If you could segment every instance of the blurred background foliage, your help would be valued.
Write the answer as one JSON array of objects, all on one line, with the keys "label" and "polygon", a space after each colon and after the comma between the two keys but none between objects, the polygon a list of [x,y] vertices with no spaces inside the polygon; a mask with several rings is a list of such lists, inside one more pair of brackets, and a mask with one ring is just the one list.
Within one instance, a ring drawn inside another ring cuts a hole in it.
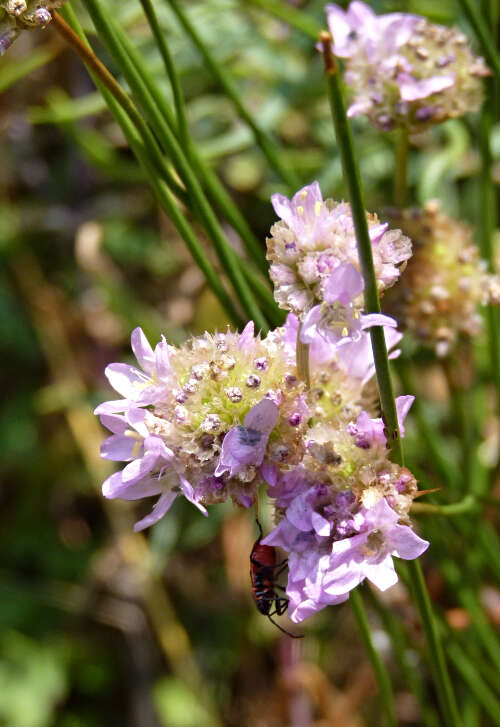
[{"label": "blurred background foliage", "polygon": [[[181,501],[145,538],[131,533],[140,506],[103,500],[98,488],[111,469],[98,455],[103,434],[91,408],[110,394],[102,372],[107,362],[128,359],[130,330],[140,324],[153,342],[163,333],[174,344],[190,334],[225,327],[227,319],[170,221],[160,212],[142,172],[81,63],[50,27],[46,32],[25,33],[0,61],[0,351],[2,356],[0,578],[0,725],[15,727],[101,727],[117,724],[145,727],[316,725],[381,725],[376,686],[348,606],[327,609],[305,624],[301,643],[285,638],[257,613],[249,594],[248,559],[255,532],[251,514],[226,506],[213,507],[207,520]],[[262,125],[279,139],[284,160],[304,184],[318,178],[327,196],[345,197],[320,61],[312,37],[280,20],[250,0],[208,0],[182,4],[214,56],[231,74],[245,103]],[[500,622],[497,509],[489,507],[477,532],[466,514],[451,520],[421,518],[421,530],[433,543],[423,560],[429,588],[439,613],[466,726],[500,724],[498,681],[500,646],[494,631]],[[253,137],[164,2],[156,0],[157,10],[180,76],[195,144],[226,186],[263,247],[273,216],[269,194],[288,190],[270,168]],[[425,487],[442,487],[439,502],[458,500],[462,473],[458,410],[452,408],[446,379],[431,356],[408,343],[405,355],[413,357],[421,405],[407,431],[408,463]],[[418,204],[438,196],[445,211],[474,223],[478,215],[478,117],[451,121],[418,138],[410,162],[411,197]],[[426,708],[436,700],[422,657],[422,633],[404,582],[380,597],[366,592],[375,645],[387,663],[395,685],[399,725],[439,724]],[[356,120],[356,142],[369,210],[379,210],[391,199],[394,162],[393,139]],[[485,492],[485,469],[497,463],[499,426],[490,389],[471,386],[465,414],[474,444],[473,478],[478,492]],[[172,100],[163,66],[138,0],[106,0],[106,11],[125,29],[164,93]],[[370,2],[375,11],[412,10],[440,23],[458,23],[472,36],[453,0],[378,1]],[[441,472],[430,469],[425,443],[417,431],[418,417],[440,429],[432,442],[442,460]],[[79,2],[71,1],[98,53],[116,76],[120,75]],[[323,1],[289,3],[304,12],[312,28],[323,24]],[[477,382],[484,376],[487,354],[481,341],[473,352]],[[500,129],[492,133],[493,176],[500,179]],[[471,662],[479,669],[480,679],[469,675]],[[228,230],[237,251],[240,241]]]}]

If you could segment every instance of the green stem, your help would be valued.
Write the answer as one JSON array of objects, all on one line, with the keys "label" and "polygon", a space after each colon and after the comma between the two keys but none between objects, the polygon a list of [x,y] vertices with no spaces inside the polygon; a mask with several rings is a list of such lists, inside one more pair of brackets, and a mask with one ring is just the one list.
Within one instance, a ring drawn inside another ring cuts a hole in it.
[{"label": "green stem", "polygon": [[381,602],[372,589],[366,589],[366,595],[382,622],[384,628],[391,640],[392,648],[404,683],[408,684],[415,695],[420,705],[422,722],[425,727],[439,727],[437,715],[431,707],[419,667],[411,662],[406,644],[406,637],[401,621],[393,611]]},{"label": "green stem", "polygon": [[[328,92],[345,181],[349,193],[361,267],[365,285],[365,302],[367,313],[379,313],[380,308],[375,271],[357,160],[354,154],[352,135],[346,112],[339,80],[337,64],[331,49],[331,37],[325,32],[319,36],[323,47],[323,55],[328,86]],[[436,684],[442,710],[448,727],[457,727],[461,722],[445,660],[441,642],[435,621],[429,597],[419,562],[414,559],[407,564],[416,603],[419,610],[427,641],[431,666]],[[371,329],[372,347],[388,441],[392,446],[393,457],[403,464],[403,450],[399,433],[397,414],[387,352],[383,330],[379,325]]]},{"label": "green stem", "polygon": [[150,154],[160,174],[164,177],[175,194],[181,199],[186,200],[186,196],[184,191],[173,178],[172,174],[161,153],[155,139],[137,108],[126,92],[121,87],[116,80],[93,52],[91,48],[82,43],[71,27],[66,24],[59,13],[53,12],[53,25],[68,44],[77,52],[94,75],[100,82],[112,95],[120,105],[124,109],[139,131]]},{"label": "green stem", "polygon": [[139,73],[121,41],[122,33],[120,29],[103,9],[99,0],[84,0],[85,5],[101,37],[105,42],[116,61],[120,66],[138,101],[155,125],[156,130],[161,133],[161,140],[184,182],[192,201],[192,205],[200,216],[213,242],[219,258],[248,317],[252,318],[260,329],[267,333],[268,327],[266,319],[262,314],[242,273],[235,253],[223,232],[215,215],[204,193],[196,175],[171,129],[163,118],[159,109],[152,99],[140,73]]},{"label": "green stem", "polygon": [[462,515],[461,514],[477,510],[479,506],[477,501],[474,495],[469,494],[459,502],[446,505],[438,505],[423,503],[413,503],[411,509],[411,514],[428,514],[446,516]]},{"label": "green stem", "polygon": [[256,6],[264,10],[270,14],[284,21],[289,25],[295,28],[316,41],[318,35],[321,30],[321,25],[315,20],[304,12],[281,0],[246,0],[245,4]]},{"label": "green stem", "polygon": [[[497,222],[497,191],[492,178],[493,155],[491,149],[491,133],[498,100],[497,86],[499,82],[496,78],[493,83],[489,83],[491,93],[487,102],[482,109],[479,127],[479,145],[481,157],[481,168],[478,189],[479,193],[477,226],[478,232],[478,241],[482,257],[487,261],[490,272],[495,272],[494,247],[494,234]],[[496,307],[489,305],[486,309],[485,313],[488,332],[488,342],[490,353],[491,371],[497,394],[497,409],[500,413],[500,317]]]},{"label": "green stem", "polygon": [[281,177],[289,187],[291,191],[296,191],[300,183],[295,174],[282,162],[280,154],[275,143],[268,134],[258,123],[245,106],[231,77],[215,58],[202,39],[177,0],[166,0],[186,32],[202,56],[207,66],[235,107],[239,115],[251,129],[258,144],[271,166]]},{"label": "green stem", "polygon": [[470,0],[458,0],[458,3],[476,33],[484,55],[488,63],[498,78],[500,78],[500,58],[498,54],[495,42],[490,32],[487,24],[484,20],[478,8],[478,3]]},{"label": "green stem", "polygon": [[[240,211],[216,175],[198,151],[192,139],[189,128],[185,103],[180,82],[166,39],[165,33],[160,25],[151,0],[140,0],[161,54],[173,93],[176,110],[177,120],[175,127],[182,145],[191,160],[193,166],[197,168],[204,185],[218,209],[226,218],[240,236],[248,253],[260,270],[267,275],[267,267],[262,246],[257,239]],[[165,117],[165,121],[173,129],[174,125],[171,111],[166,98],[159,90],[142,58],[124,34],[120,34],[120,39],[126,50],[141,76],[150,95]]]},{"label": "green stem", "polygon": [[[346,114],[339,78],[337,64],[330,47],[331,39],[328,33],[322,33],[320,37],[323,44],[323,55],[328,86],[328,93],[338,146],[341,158],[345,183],[348,189],[358,248],[358,252],[364,283],[364,295],[366,313],[377,313],[381,312],[373,260],[372,247],[370,239],[358,167],[354,152],[352,134]],[[373,351],[382,408],[382,414],[387,432],[387,439],[393,452],[394,458],[402,464],[403,455],[393,387],[383,328],[375,325],[370,330]]]},{"label": "green stem", "polygon": [[153,0],[140,0],[143,9],[154,36],[163,61],[169,79],[173,94],[177,117],[177,126],[181,143],[187,147],[190,142],[190,136],[186,110],[182,90],[168,46],[165,39],[165,34],[159,23],[152,1]]},{"label": "green stem", "polygon": [[372,641],[370,630],[362,598],[358,589],[354,589],[350,594],[349,601],[359,629],[362,641],[374,671],[379,688],[380,697],[385,715],[386,723],[392,727],[397,725],[394,709],[394,700],[390,677],[384,664]]},{"label": "green stem", "polygon": [[[111,112],[121,127],[130,145],[143,168],[148,172],[148,176],[162,207],[172,220],[194,259],[204,275],[206,280],[230,318],[236,325],[240,325],[241,320],[234,307],[233,302],[221,283],[219,276],[212,266],[191,227],[180,211],[169,191],[168,187],[158,175],[155,163],[156,157],[152,159],[143,136],[139,134],[143,124],[139,124],[139,130],[133,123],[137,116],[132,111],[132,118],[128,112],[133,106],[132,102],[124,104],[123,91],[116,82],[109,85],[103,81],[102,64],[94,55],[84,35],[78,20],[71,7],[67,5],[61,8],[60,13],[74,30],[73,35],[66,33],[65,38],[87,66],[96,85],[102,94]],[[54,18],[58,18],[58,28],[62,26],[62,18],[54,13]],[[152,150],[156,153],[156,146]],[[76,43],[75,38],[81,42]]]},{"label": "green stem", "polygon": [[407,568],[411,589],[421,617],[426,637],[432,673],[436,684],[438,697],[446,723],[450,727],[457,727],[461,725],[461,721],[452,685],[448,671],[440,635],[419,561],[412,560],[407,562]]},{"label": "green stem", "polygon": [[396,153],[395,175],[394,184],[394,197],[395,205],[402,210],[407,204],[408,188],[408,175],[409,145],[408,132],[404,129],[397,130]]},{"label": "green stem", "polygon": [[310,368],[309,361],[310,345],[302,343],[300,336],[302,326],[302,322],[299,322],[297,333],[296,346],[296,362],[298,377],[305,382],[307,389],[310,389],[311,382],[310,379]]}]

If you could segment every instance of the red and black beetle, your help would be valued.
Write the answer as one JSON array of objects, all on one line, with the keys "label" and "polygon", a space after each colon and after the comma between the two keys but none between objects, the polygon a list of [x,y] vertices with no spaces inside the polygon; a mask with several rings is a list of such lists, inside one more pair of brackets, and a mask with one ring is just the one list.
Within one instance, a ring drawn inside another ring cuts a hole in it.
[{"label": "red and black beetle", "polygon": [[282,615],[288,608],[288,599],[278,594],[278,590],[285,591],[276,581],[287,566],[287,559],[276,564],[276,553],[274,547],[262,544],[263,531],[258,519],[256,519],[260,534],[253,546],[250,556],[250,575],[253,595],[257,608],[261,614],[266,615],[273,624],[283,632],[294,638],[302,638],[302,636],[289,633],[272,619],[273,614]]}]

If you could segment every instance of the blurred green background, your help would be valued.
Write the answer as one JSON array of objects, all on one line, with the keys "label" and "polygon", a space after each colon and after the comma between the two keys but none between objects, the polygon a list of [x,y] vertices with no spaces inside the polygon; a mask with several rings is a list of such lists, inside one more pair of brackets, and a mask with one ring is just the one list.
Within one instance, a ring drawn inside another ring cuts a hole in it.
[{"label": "blurred green background", "polygon": [[[257,613],[251,599],[247,560],[255,536],[252,514],[227,506],[212,507],[207,519],[181,501],[145,537],[132,534],[132,524],[150,503],[106,502],[99,485],[112,469],[98,455],[104,433],[91,410],[111,393],[103,374],[107,362],[130,359],[129,333],[140,324],[154,343],[162,332],[172,344],[206,329],[224,328],[227,320],[168,219],[160,211],[142,173],[82,65],[50,27],[45,32],[25,33],[0,61],[0,327],[2,406],[0,414],[0,725],[7,727],[106,727],[117,724],[138,727],[286,726],[381,725],[374,679],[348,606],[329,608],[304,625],[305,640],[295,642],[284,637]],[[232,75],[252,113],[281,141],[284,157],[304,184],[318,178],[326,196],[345,197],[319,57],[310,38],[249,2],[210,0],[183,3],[205,41]],[[185,91],[190,125],[200,151],[218,173],[262,244],[274,217],[268,196],[283,189],[233,108],[162,1],[157,6]],[[423,533],[434,541],[423,561],[431,594],[443,616],[442,627],[454,633],[455,659],[484,660],[484,680],[495,689],[495,659],[484,646],[490,630],[500,623],[498,568],[486,550],[495,540],[496,511],[486,512],[485,547],[464,539],[468,526],[422,521]],[[439,197],[444,210],[474,223],[478,207],[477,117],[449,122],[420,137],[409,166],[413,202]],[[412,678],[430,705],[436,700],[421,655],[422,639],[415,610],[402,584],[384,595],[385,610],[367,593],[374,640],[394,679],[399,724],[422,725],[422,710],[408,686]],[[369,210],[379,210],[391,197],[394,154],[392,141],[360,120],[354,126]],[[422,370],[418,385],[429,415],[444,431],[441,451],[451,473],[457,475],[460,449],[441,376],[427,353],[414,352]],[[159,56],[137,0],[106,0],[106,7],[126,29],[167,95],[171,96]],[[481,413],[477,478],[495,454],[499,428],[486,390],[474,397],[470,416]],[[413,10],[441,23],[459,23],[472,36],[452,0],[370,3],[376,11]],[[428,471],[425,447],[410,422],[407,447],[411,464],[424,486],[442,486]],[[490,725],[491,711],[478,707],[465,680],[458,695],[469,724]],[[323,21],[323,2],[292,2],[320,25]],[[408,645],[398,655],[387,633],[409,633]],[[494,129],[492,145],[496,165],[500,164],[500,129]],[[113,63],[95,37],[95,47],[114,73]],[[485,354],[481,343],[475,353],[480,377]],[[71,0],[91,35],[91,24],[79,4]],[[465,678],[457,666],[456,680]]]}]

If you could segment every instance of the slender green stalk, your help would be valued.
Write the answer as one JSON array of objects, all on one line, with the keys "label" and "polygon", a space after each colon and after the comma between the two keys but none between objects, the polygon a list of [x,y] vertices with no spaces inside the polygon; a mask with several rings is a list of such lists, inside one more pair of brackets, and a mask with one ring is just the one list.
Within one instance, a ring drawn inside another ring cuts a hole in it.
[{"label": "slender green stalk", "polygon": [[160,25],[153,5],[152,0],[140,0],[142,6],[156,41],[159,50],[162,57],[171,86],[173,94],[177,117],[177,122],[179,138],[183,145],[188,146],[190,139],[189,129],[186,110],[182,90],[168,46],[166,42],[164,32]]},{"label": "slender green stalk", "polygon": [[[331,39],[328,33],[321,33],[320,37],[323,44],[323,55],[328,86],[328,93],[343,170],[344,178],[349,194],[358,247],[358,251],[364,282],[364,298],[366,313],[377,313],[381,312],[368,227],[358,167],[354,154],[352,134],[346,114],[339,78],[337,64],[330,47]],[[387,432],[387,438],[396,460],[402,463],[403,455],[393,387],[383,328],[375,325],[370,331],[382,407],[382,414]]]},{"label": "slender green stalk", "polygon": [[495,724],[500,726],[500,702],[488,686],[479,675],[475,666],[469,659],[465,653],[458,644],[454,643],[449,645],[448,650],[449,656],[455,667],[462,677],[471,691],[489,714]]},{"label": "slender green stalk", "polygon": [[407,205],[408,187],[408,175],[409,145],[408,132],[404,129],[397,130],[395,175],[394,184],[394,200],[397,207],[402,209]]},{"label": "slender green stalk", "polygon": [[[497,190],[492,178],[493,155],[491,149],[491,132],[498,99],[497,88],[499,81],[495,78],[496,82],[490,84],[491,95],[481,112],[479,128],[479,145],[481,157],[481,168],[478,189],[479,194],[477,226],[478,232],[478,242],[482,256],[488,262],[488,267],[491,272],[495,272],[494,249],[493,238],[497,222]],[[485,312],[488,334],[492,377],[496,387],[497,397],[497,408],[500,412],[500,317],[496,307],[489,305]]]},{"label": "slender green stalk", "polygon": [[309,389],[311,384],[310,377],[310,373],[309,358],[310,348],[309,344],[302,343],[300,336],[302,326],[302,322],[299,322],[297,333],[296,346],[296,362],[298,377],[305,382],[307,389]]},{"label": "slender green stalk", "polygon": [[418,666],[411,663],[407,649],[404,629],[400,620],[394,612],[380,601],[373,589],[366,589],[365,594],[371,605],[376,611],[385,629],[391,640],[392,648],[403,680],[411,689],[417,698],[421,711],[421,717],[424,727],[439,727],[438,716],[431,706],[431,702],[425,688],[423,679]]},{"label": "slender green stalk", "polygon": [[367,618],[362,598],[358,589],[354,589],[350,594],[349,601],[359,629],[362,641],[374,671],[379,688],[380,697],[385,716],[385,722],[392,727],[397,725],[394,709],[394,699],[390,677],[384,664],[379,654],[375,648],[371,637],[370,628]]},{"label": "slender green stalk", "polygon": [[281,0],[246,0],[245,4],[256,6],[264,10],[295,28],[316,41],[318,35],[321,30],[321,25],[314,19],[304,12]]},{"label": "slender green stalk", "polygon": [[166,0],[170,6],[181,24],[202,56],[206,64],[235,107],[239,115],[251,129],[257,142],[272,168],[277,172],[293,192],[299,187],[299,181],[295,174],[282,161],[280,153],[275,143],[248,110],[240,98],[239,93],[233,81],[228,73],[214,57],[189,19],[178,0]]},{"label": "slender green stalk", "polygon": [[223,266],[248,317],[252,318],[260,329],[267,333],[268,323],[259,308],[239,266],[235,252],[224,234],[199,182],[197,175],[191,166],[169,125],[165,122],[158,108],[151,97],[141,75],[137,70],[121,41],[121,32],[118,27],[104,10],[98,0],[84,0],[85,5],[101,37],[106,43],[110,51],[121,68],[137,99],[143,109],[161,132],[161,140],[175,165],[185,184],[193,206],[197,211],[204,223]]},{"label": "slender green stalk", "polygon": [[450,516],[461,515],[468,512],[473,512],[479,510],[479,505],[474,495],[470,494],[464,497],[460,502],[446,505],[439,505],[413,502],[411,509],[411,514],[428,514],[446,516]]},{"label": "slender green stalk", "polygon": [[[328,86],[328,92],[343,169],[344,177],[349,193],[362,272],[365,284],[365,303],[367,312],[374,313],[380,312],[380,306],[370,240],[357,161],[354,152],[351,129],[347,118],[338,73],[338,68],[331,49],[331,37],[325,32],[319,36],[323,46],[323,55]],[[445,660],[441,642],[419,561],[413,560],[407,564],[414,595],[421,617],[428,646],[431,667],[436,684],[441,707],[448,727],[457,727],[461,722]],[[392,446],[393,457],[403,464],[403,451],[399,431],[394,395],[383,328],[377,326],[371,329],[372,347],[388,441]]]},{"label": "slender green stalk", "polygon": [[500,78],[500,57],[497,50],[495,42],[490,32],[488,25],[483,18],[479,9],[476,0],[458,0],[458,3],[474,30],[481,45],[482,51],[488,63],[498,78]]},{"label": "slender green stalk", "polygon": [[57,12],[53,12],[53,26],[65,40],[82,58],[87,66],[100,81],[103,86],[109,91],[128,115],[138,129],[159,172],[164,177],[175,194],[181,199],[186,200],[184,191],[173,178],[172,174],[161,153],[155,139],[134,103],[112,75],[88,46],[81,43],[78,37]]},{"label": "slender green stalk", "polygon": [[[267,276],[267,267],[262,246],[255,236],[247,222],[217,176],[208,163],[197,150],[190,133],[186,109],[181,86],[164,33],[159,23],[151,0],[141,0],[147,18],[163,59],[167,75],[173,92],[178,124],[174,124],[172,113],[166,97],[160,91],[145,63],[125,34],[120,32],[119,38],[126,52],[134,64],[154,102],[159,108],[171,130],[178,132],[180,141],[193,166],[198,170],[204,185],[216,206],[240,236],[248,253],[259,269]],[[116,27],[115,32],[120,30]]]},{"label": "slender green stalk", "polygon": [[[217,273],[212,266],[191,227],[180,211],[169,191],[168,187],[158,175],[154,161],[149,154],[149,150],[134,123],[128,112],[130,105],[122,103],[123,99],[120,93],[115,94],[115,85],[111,83],[111,89],[102,82],[103,74],[99,67],[100,61],[96,58],[90,62],[89,59],[93,54],[76,17],[71,7],[67,5],[61,8],[60,13],[73,28],[75,36],[79,37],[81,43],[75,43],[72,35],[66,33],[66,37],[71,46],[79,55],[87,66],[96,84],[106,101],[113,115],[120,125],[130,145],[142,166],[146,169],[150,181],[164,210],[171,218],[185,242],[195,261],[202,271],[209,286],[213,291],[233,322],[237,325],[241,324],[241,319],[235,309],[232,300],[224,288]],[[61,26],[62,19],[55,13],[54,18],[58,17],[59,22],[57,27]]]}]

